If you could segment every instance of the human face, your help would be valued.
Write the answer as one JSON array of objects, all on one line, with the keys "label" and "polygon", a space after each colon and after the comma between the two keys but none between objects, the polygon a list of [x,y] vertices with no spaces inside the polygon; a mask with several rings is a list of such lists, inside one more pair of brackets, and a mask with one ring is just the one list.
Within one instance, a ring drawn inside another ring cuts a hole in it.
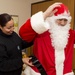
[{"label": "human face", "polygon": [[11,35],[13,33],[14,29],[14,23],[12,19],[8,22],[7,22],[5,26],[3,27],[0,26],[0,28],[2,31],[4,33],[8,35]]},{"label": "human face", "polygon": [[56,23],[61,26],[65,26],[67,24],[68,20],[66,19],[58,19],[57,18]]}]

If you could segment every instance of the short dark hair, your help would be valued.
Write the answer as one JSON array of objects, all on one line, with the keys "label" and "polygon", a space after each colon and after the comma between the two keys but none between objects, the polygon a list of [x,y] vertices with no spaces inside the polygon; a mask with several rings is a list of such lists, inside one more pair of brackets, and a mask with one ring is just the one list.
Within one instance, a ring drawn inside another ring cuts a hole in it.
[{"label": "short dark hair", "polygon": [[0,14],[0,23],[1,27],[2,27],[6,26],[6,23],[12,19],[11,15],[10,15],[6,13],[2,13],[4,14]]}]

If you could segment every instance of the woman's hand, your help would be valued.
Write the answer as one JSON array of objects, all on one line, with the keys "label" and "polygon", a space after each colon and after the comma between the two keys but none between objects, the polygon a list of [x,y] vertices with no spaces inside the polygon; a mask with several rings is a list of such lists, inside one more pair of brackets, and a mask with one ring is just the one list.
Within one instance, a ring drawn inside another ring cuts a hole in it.
[{"label": "woman's hand", "polygon": [[34,66],[30,60],[31,59],[33,58],[25,57],[27,58],[22,58],[23,63],[25,63],[25,64],[30,66]]}]

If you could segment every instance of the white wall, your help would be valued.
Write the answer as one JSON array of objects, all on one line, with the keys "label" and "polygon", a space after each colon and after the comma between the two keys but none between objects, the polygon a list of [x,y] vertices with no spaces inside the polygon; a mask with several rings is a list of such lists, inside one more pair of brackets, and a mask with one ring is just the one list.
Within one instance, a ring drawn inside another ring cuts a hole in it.
[{"label": "white wall", "polygon": [[18,15],[19,17],[19,28],[31,15],[31,3],[42,1],[44,0],[0,0],[0,14],[3,13],[7,13],[13,15]]}]

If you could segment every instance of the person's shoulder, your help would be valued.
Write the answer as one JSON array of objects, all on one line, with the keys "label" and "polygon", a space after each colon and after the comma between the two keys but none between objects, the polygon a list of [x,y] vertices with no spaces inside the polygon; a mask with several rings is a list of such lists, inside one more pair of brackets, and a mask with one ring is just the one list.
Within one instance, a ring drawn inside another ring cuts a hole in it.
[{"label": "person's shoulder", "polygon": [[69,31],[74,31],[74,29],[70,28]]},{"label": "person's shoulder", "polygon": [[4,39],[0,34],[0,44],[1,46],[4,42]]},{"label": "person's shoulder", "polygon": [[2,34],[1,36],[0,34],[0,40],[4,39],[3,38]]},{"label": "person's shoulder", "polygon": [[71,29],[69,31],[70,34],[74,33],[72,34],[75,34],[75,30]]},{"label": "person's shoulder", "polygon": [[19,39],[21,39],[18,33],[14,32],[13,33],[13,37]]},{"label": "person's shoulder", "polygon": [[18,32],[17,34],[14,30],[13,35],[14,35],[18,36]]}]

